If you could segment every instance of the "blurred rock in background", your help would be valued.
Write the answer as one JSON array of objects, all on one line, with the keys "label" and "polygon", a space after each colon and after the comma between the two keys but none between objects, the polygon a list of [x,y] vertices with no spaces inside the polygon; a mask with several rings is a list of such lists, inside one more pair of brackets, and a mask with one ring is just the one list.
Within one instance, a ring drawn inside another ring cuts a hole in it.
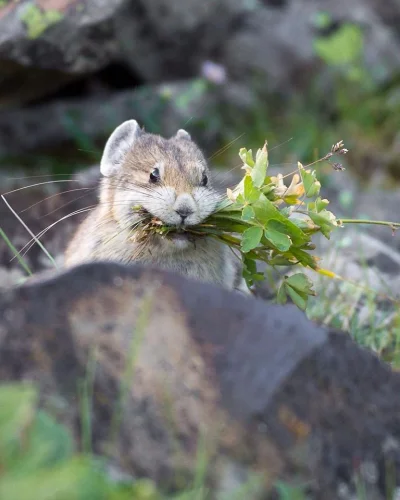
[{"label": "blurred rock in background", "polygon": [[[54,153],[54,148],[76,142],[78,136],[102,140],[116,124],[135,115],[154,128],[166,133],[176,125],[168,114],[164,120],[162,105],[155,119],[148,119],[146,101],[141,109],[142,95],[135,96],[138,89],[146,89],[152,100],[159,100],[159,86],[167,83],[174,87],[174,99],[181,109],[181,123],[191,119],[191,125],[201,122],[198,134],[211,128],[213,139],[224,142],[236,131],[223,130],[232,121],[215,105],[203,114],[201,102],[194,108],[185,104],[191,98],[183,81],[209,81],[200,96],[208,104],[210,94],[221,103],[232,106],[240,124],[243,107],[251,114],[256,108],[259,115],[266,115],[265,123],[254,124],[254,116],[249,118],[255,128],[267,124],[275,130],[277,125],[271,117],[292,104],[293,95],[302,96],[309,92],[315,106],[334,119],[336,102],[340,97],[334,87],[337,82],[332,75],[332,67],[346,63],[347,79],[366,81],[361,69],[366,68],[374,86],[390,81],[399,73],[400,61],[398,20],[400,16],[400,5],[394,1],[379,2],[372,0],[334,0],[323,3],[323,12],[319,1],[255,0],[211,0],[203,3],[196,0],[32,0],[0,1],[0,109],[4,110],[0,117],[0,157],[38,150]],[[208,61],[221,65],[223,77],[216,80],[207,68]],[[267,105],[268,97],[277,92],[284,100],[279,104],[272,98],[272,110]],[[362,48],[362,68],[357,60]],[[130,94],[135,105],[129,106]],[[99,115],[94,115],[93,108],[99,109]],[[49,121],[55,128],[49,132]],[[216,144],[211,140],[209,149]]]}]

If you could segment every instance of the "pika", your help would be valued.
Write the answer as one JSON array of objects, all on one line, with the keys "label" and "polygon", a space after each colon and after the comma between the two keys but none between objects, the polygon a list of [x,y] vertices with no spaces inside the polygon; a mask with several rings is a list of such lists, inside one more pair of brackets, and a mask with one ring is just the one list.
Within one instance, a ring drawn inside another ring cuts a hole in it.
[{"label": "pika", "polygon": [[195,280],[217,284],[228,289],[235,289],[245,293],[250,292],[243,278],[240,259],[228,246],[208,236],[195,236],[184,231],[171,233],[167,235],[151,234],[146,239],[140,238],[138,229],[142,216],[133,209],[139,204],[150,214],[160,220],[166,225],[183,229],[202,222],[214,211],[221,196],[212,186],[210,171],[205,157],[188,132],[182,129],[169,139],[143,131],[136,120],[128,120],[116,128],[106,143],[100,164],[101,177],[99,202],[78,228],[65,252],[64,265],[68,267],[90,261],[107,260],[129,263],[137,262],[171,271]]}]

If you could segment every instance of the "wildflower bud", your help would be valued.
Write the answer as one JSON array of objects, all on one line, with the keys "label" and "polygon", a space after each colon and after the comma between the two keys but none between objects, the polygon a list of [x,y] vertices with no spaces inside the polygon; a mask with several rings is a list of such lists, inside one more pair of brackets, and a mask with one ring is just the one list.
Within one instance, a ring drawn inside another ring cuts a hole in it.
[{"label": "wildflower bud", "polygon": [[334,170],[339,171],[344,171],[345,169],[341,163],[332,163],[332,166]]},{"label": "wildflower bud", "polygon": [[343,148],[337,153],[341,155],[346,155],[348,153],[348,149],[344,148]]},{"label": "wildflower bud", "polygon": [[344,147],[344,144],[342,140],[332,146],[331,151],[332,153],[336,153],[337,152]]}]

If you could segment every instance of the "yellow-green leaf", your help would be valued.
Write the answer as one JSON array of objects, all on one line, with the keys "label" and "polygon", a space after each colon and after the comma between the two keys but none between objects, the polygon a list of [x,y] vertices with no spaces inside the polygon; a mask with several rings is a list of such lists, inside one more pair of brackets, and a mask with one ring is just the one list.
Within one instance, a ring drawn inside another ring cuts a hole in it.
[{"label": "yellow-green leaf", "polygon": [[254,166],[251,172],[252,179],[255,186],[259,188],[263,185],[265,180],[268,164],[268,153],[266,143],[263,148],[258,150],[256,157],[256,161]]},{"label": "yellow-green leaf", "polygon": [[308,213],[309,217],[313,220],[313,222],[319,226],[322,233],[327,239],[330,239],[330,234],[335,227],[337,227],[337,222],[336,218],[332,212],[331,212],[324,209],[317,213],[311,211]]},{"label": "yellow-green leaf", "polygon": [[245,201],[249,203],[253,203],[257,201],[260,197],[260,191],[254,186],[253,181],[251,176],[247,175],[245,176],[244,185],[244,197]]},{"label": "yellow-green leaf", "polygon": [[311,198],[318,195],[321,187],[320,183],[316,177],[316,171],[309,171],[305,170],[303,166],[299,162],[298,164],[299,171],[302,179],[306,197]]},{"label": "yellow-green leaf", "polygon": [[363,48],[363,36],[362,29],[358,26],[349,23],[343,25],[341,28],[328,37],[320,37],[315,39],[314,44],[314,49],[319,56],[326,62],[329,64],[341,65],[356,62],[361,56]]},{"label": "yellow-green leaf", "polygon": [[241,148],[239,152],[239,155],[244,164],[250,167],[254,167],[254,162],[253,158],[252,149],[248,150],[245,148]]}]

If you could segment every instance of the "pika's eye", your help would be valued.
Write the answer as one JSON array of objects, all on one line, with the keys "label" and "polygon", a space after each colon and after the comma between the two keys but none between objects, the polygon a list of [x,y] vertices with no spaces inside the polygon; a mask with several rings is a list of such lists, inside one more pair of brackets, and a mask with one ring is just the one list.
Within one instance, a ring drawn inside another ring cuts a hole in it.
[{"label": "pika's eye", "polygon": [[154,168],[150,174],[150,182],[155,183],[159,181],[160,179],[160,173],[158,168]]},{"label": "pika's eye", "polygon": [[206,186],[208,182],[208,178],[206,174],[204,174],[201,182],[201,186]]}]

